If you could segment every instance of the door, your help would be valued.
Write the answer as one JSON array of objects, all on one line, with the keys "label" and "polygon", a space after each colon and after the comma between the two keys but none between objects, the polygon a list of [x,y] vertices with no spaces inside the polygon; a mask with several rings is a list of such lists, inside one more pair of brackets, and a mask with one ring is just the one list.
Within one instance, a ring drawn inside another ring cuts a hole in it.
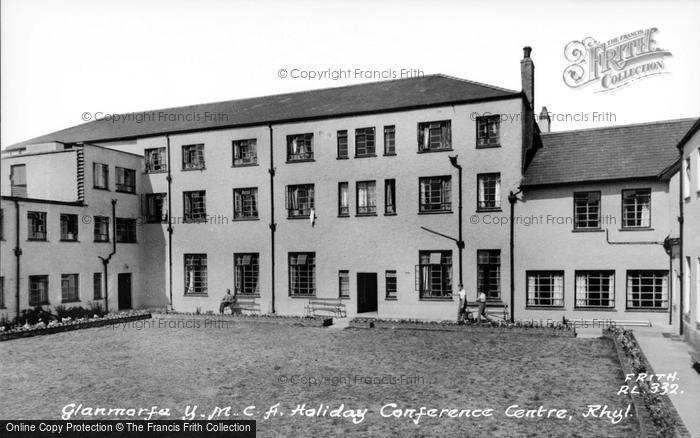
[{"label": "door", "polygon": [[373,312],[377,311],[377,273],[358,273],[357,276],[358,313],[369,312]]},{"label": "door", "polygon": [[118,273],[118,309],[132,309],[131,296],[131,273]]}]

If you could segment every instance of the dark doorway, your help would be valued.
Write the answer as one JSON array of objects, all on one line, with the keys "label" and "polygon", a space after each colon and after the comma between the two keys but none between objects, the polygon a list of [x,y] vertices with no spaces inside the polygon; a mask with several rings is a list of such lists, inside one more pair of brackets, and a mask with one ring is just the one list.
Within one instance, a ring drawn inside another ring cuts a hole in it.
[{"label": "dark doorway", "polygon": [[377,297],[377,273],[358,273],[357,276],[358,313],[369,312],[374,312],[378,310]]},{"label": "dark doorway", "polygon": [[131,273],[118,273],[118,305],[119,309],[132,309],[131,292]]}]

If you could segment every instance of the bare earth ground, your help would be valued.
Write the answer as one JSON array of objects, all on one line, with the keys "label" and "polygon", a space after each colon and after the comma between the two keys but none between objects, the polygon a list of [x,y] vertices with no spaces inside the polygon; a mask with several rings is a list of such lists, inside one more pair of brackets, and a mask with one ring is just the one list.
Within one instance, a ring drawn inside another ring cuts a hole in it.
[{"label": "bare earth ground", "polygon": [[[210,412],[214,407],[232,406],[232,412],[240,414],[245,406],[255,405],[259,436],[538,436],[638,436],[635,417],[624,418],[617,426],[604,419],[582,418],[588,404],[605,404],[615,409],[627,407],[628,399],[615,394],[624,380],[612,344],[603,339],[578,339],[516,334],[478,334],[433,331],[341,330],[233,322],[226,328],[204,328],[200,322],[200,328],[97,328],[0,343],[0,419],[60,419],[63,407],[72,402],[94,407],[171,408],[172,419],[181,419],[186,405],[198,405],[197,414]],[[422,418],[417,426],[407,418],[381,418],[380,408],[390,402],[405,408],[495,409],[493,418]],[[322,404],[337,408],[342,402],[346,409],[369,409],[360,425],[343,418],[310,418],[290,415],[297,404],[305,404],[310,408]],[[540,407],[568,409],[572,419],[508,419],[504,414],[507,407],[514,404],[533,409]],[[356,377],[403,376],[415,378],[402,384],[369,384],[356,381]],[[277,402],[285,415],[263,419],[264,412]],[[309,385],[295,379],[316,378],[321,384]],[[323,377],[334,377],[337,382],[323,381]]]}]

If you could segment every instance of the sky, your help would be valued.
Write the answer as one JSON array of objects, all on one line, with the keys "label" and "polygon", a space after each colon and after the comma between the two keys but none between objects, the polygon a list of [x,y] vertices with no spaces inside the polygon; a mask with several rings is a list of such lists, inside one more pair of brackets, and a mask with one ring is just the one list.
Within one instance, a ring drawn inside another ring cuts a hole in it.
[{"label": "sky", "polygon": [[[131,0],[109,1],[3,0],[0,4],[0,143],[1,147],[82,123],[86,116],[139,111],[381,80],[381,74],[354,74],[355,70],[401,73],[401,69],[445,74],[520,91],[520,63],[523,46],[531,46],[535,70],[535,106],[554,113],[552,131],[700,116],[700,46],[700,1],[499,1],[341,1]],[[664,59],[664,73],[633,82],[629,86],[602,93],[594,86],[571,88],[563,82],[563,72],[569,64],[563,52],[568,43],[590,37],[602,42],[649,27],[659,29],[654,36],[657,46],[672,53]],[[312,71],[349,70],[354,73],[337,79],[289,77]],[[288,76],[280,77],[280,69],[286,70]]]}]

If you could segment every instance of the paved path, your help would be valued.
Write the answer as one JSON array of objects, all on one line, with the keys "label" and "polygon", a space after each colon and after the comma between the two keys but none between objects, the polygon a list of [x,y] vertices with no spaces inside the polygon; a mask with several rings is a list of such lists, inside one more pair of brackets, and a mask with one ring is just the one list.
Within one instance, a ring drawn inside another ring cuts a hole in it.
[{"label": "paved path", "polygon": [[643,351],[650,363],[655,373],[670,373],[677,372],[678,379],[675,383],[679,384],[679,394],[669,394],[670,398],[690,433],[692,437],[700,438],[700,375],[692,368],[689,353],[691,346],[676,337],[665,337],[662,333],[672,333],[677,334],[677,329],[670,326],[658,326],[656,327],[637,327],[633,329],[635,335]]}]

